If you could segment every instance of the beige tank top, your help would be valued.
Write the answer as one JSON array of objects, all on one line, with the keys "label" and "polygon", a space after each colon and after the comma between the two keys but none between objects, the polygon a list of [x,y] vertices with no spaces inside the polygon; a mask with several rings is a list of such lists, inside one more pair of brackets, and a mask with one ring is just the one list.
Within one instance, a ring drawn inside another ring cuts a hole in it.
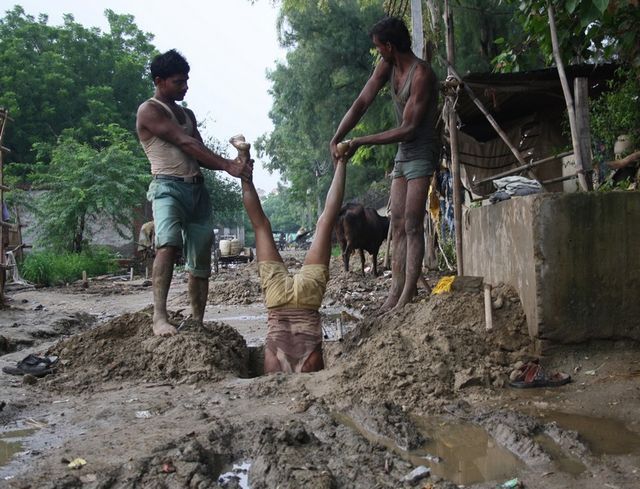
[{"label": "beige tank top", "polygon": [[[154,175],[158,174],[175,176],[180,177],[190,177],[201,175],[200,167],[196,159],[183,152],[180,148],[173,144],[154,135],[151,139],[140,141],[151,165],[151,173]],[[173,122],[178,125],[185,134],[193,137],[193,125],[191,117],[180,107],[184,114],[185,118],[185,123],[181,124],[169,106],[156,98],[150,98],[147,102],[158,104],[168,112]]]}]

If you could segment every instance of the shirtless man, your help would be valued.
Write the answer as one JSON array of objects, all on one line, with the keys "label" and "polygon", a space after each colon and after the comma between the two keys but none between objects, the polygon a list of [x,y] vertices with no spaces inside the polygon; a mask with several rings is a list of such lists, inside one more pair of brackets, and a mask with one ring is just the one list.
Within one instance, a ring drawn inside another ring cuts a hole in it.
[{"label": "shirtless man", "polygon": [[423,223],[429,182],[437,166],[440,144],[439,137],[436,131],[438,90],[436,77],[430,66],[412,53],[409,32],[403,21],[397,18],[387,17],[377,23],[370,32],[373,43],[382,58],[357,98],[342,119],[330,144],[330,151],[335,162],[339,158],[338,144],[356,125],[385,84],[389,82],[398,125],[394,128],[383,132],[351,139],[346,157],[350,157],[360,146],[398,143],[391,190],[391,221],[393,241],[392,256],[392,285],[387,299],[381,308],[383,312],[395,308],[400,309],[412,299],[416,293],[424,251]]},{"label": "shirtless man", "polygon": [[156,255],[153,266],[153,291],[154,299],[153,330],[155,335],[167,336],[176,334],[176,329],[167,319],[167,298],[176,257],[179,249],[183,248],[189,277],[188,287],[193,319],[202,323],[208,292],[208,281],[211,271],[211,255],[212,237],[210,221],[211,209],[209,198],[200,167],[225,171],[234,177],[251,178],[251,165],[238,158],[231,160],[211,152],[203,143],[193,112],[175,103],[183,100],[188,88],[187,82],[190,68],[184,57],[173,49],[154,58],[150,67],[155,89],[154,96],[140,105],[137,114],[136,128],[140,140],[150,162],[153,177],[147,196],[152,203],[155,226]]},{"label": "shirtless man", "polygon": [[324,367],[322,352],[322,329],[319,311],[329,276],[329,265],[331,254],[331,237],[333,228],[342,205],[346,174],[346,159],[339,158],[336,162],[333,179],[327,196],[324,209],[316,224],[315,236],[300,271],[293,276],[287,271],[274,240],[270,222],[264,213],[252,180],[242,180],[243,201],[254,230],[256,239],[256,252],[261,282],[268,314],[268,331],[266,341],[264,367],[265,373],[284,372],[312,372],[320,370]]}]

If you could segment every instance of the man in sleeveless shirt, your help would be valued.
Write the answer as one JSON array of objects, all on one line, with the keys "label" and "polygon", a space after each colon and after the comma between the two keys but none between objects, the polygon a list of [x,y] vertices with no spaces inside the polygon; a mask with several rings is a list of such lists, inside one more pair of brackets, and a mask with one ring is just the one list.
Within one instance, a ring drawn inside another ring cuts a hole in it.
[{"label": "man in sleeveless shirt", "polygon": [[154,96],[140,105],[137,114],[136,128],[139,138],[151,165],[152,180],[147,196],[152,203],[155,226],[156,255],[153,266],[153,289],[154,299],[153,330],[155,335],[166,336],[173,335],[177,332],[175,327],[169,323],[167,315],[167,298],[178,250],[183,249],[189,278],[188,287],[193,319],[202,323],[208,292],[208,282],[211,271],[211,257],[212,235],[210,222],[211,206],[200,167],[225,171],[234,177],[251,178],[251,164],[238,159],[230,160],[212,152],[203,143],[193,112],[175,102],[183,100],[188,88],[188,75],[190,68],[185,58],[173,49],[154,58],[150,67],[155,89]]},{"label": "man in sleeveless shirt", "polygon": [[264,373],[284,372],[289,373],[318,371],[324,367],[322,352],[322,329],[319,311],[328,281],[332,231],[342,205],[346,174],[346,158],[339,158],[335,166],[333,179],[327,195],[324,209],[317,222],[313,241],[306,255],[302,269],[293,275],[288,272],[275,243],[270,222],[264,213],[253,182],[249,179],[242,180],[243,202],[255,232],[257,260],[265,304],[268,310],[268,329],[265,345]]},{"label": "man in sleeveless shirt", "polygon": [[360,146],[398,143],[394,166],[391,193],[392,259],[392,285],[381,311],[400,309],[415,296],[422,268],[424,249],[423,223],[429,182],[437,166],[440,144],[439,137],[436,131],[438,87],[436,77],[429,64],[415,56],[411,50],[411,40],[407,27],[400,18],[386,17],[373,26],[370,36],[381,58],[361,92],[341,121],[330,144],[330,151],[335,162],[340,157],[337,145],[354,128],[385,84],[389,83],[397,119],[397,127],[383,132],[351,139],[346,157],[350,157]]}]

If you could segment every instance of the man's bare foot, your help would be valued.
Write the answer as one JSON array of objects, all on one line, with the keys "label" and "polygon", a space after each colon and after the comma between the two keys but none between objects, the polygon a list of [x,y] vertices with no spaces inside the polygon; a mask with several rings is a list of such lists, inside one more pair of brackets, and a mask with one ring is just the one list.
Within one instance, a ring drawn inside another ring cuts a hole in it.
[{"label": "man's bare foot", "polygon": [[165,337],[170,336],[177,334],[177,329],[167,321],[164,319],[154,319],[153,324],[153,331],[155,336],[161,336]]},{"label": "man's bare foot", "polygon": [[403,293],[400,297],[395,305],[391,310],[393,312],[399,312],[404,308],[406,304],[410,303],[417,294],[417,291],[414,289],[412,293]]},{"label": "man's bare foot", "polygon": [[380,309],[379,308],[378,313],[383,314],[393,309],[396,305],[398,301],[398,297],[397,296],[389,295],[387,299]]},{"label": "man's bare foot", "polygon": [[230,138],[229,142],[230,142],[232,146],[238,150],[238,156],[244,161],[250,160],[250,152],[251,144],[246,142],[244,135],[239,134]]},{"label": "man's bare foot", "polygon": [[407,304],[411,301],[407,301],[399,300],[393,308],[388,311],[392,313],[397,313],[403,310],[406,304]]}]

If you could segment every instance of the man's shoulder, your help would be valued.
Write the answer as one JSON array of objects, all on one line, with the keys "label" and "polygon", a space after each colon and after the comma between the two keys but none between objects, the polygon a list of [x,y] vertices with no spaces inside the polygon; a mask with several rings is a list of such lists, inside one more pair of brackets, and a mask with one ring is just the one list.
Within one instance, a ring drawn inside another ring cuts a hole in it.
[{"label": "man's shoulder", "polygon": [[161,104],[156,102],[153,98],[149,98],[140,104],[138,108],[138,117],[143,116],[157,117],[159,116],[170,117],[170,115],[167,111]]},{"label": "man's shoulder", "polygon": [[415,80],[417,77],[426,83],[433,83],[437,82],[437,77],[430,63],[426,61],[420,59],[417,61],[417,65],[413,75]]}]

